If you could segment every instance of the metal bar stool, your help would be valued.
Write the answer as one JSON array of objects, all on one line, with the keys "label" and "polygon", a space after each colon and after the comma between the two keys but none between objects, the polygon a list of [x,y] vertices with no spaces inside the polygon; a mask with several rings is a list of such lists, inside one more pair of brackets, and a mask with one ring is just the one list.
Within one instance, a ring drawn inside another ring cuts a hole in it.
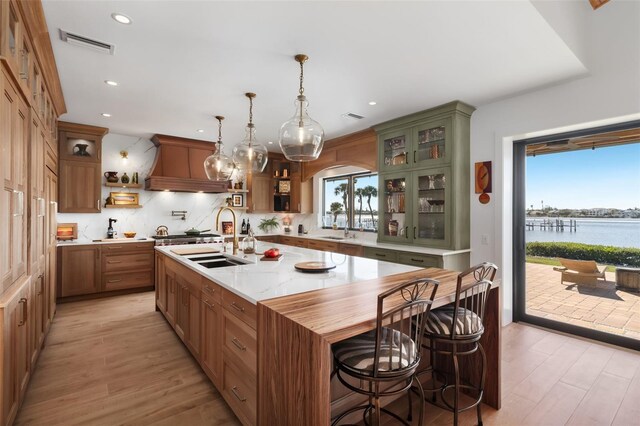
[{"label": "metal bar stool", "polygon": [[[484,331],[483,321],[488,295],[498,267],[490,262],[485,262],[467,269],[458,276],[454,303],[431,311],[428,316],[424,328],[429,345],[423,344],[423,348],[429,350],[431,365],[426,369],[417,372],[416,376],[431,372],[433,388],[423,390],[432,397],[426,401],[454,413],[454,425],[458,425],[458,417],[460,412],[477,407],[478,424],[482,426],[481,402],[483,395],[486,372],[486,358],[484,350],[479,341]],[[461,383],[458,357],[480,352],[482,366],[479,384]],[[454,383],[449,384],[447,374],[435,367],[436,354],[450,356],[453,366]],[[460,407],[460,389],[469,389],[478,394],[474,402],[464,407]],[[454,391],[452,404],[445,394],[450,389]],[[444,379],[441,386],[435,388],[437,375]],[[439,393],[440,401],[436,400]]]},{"label": "metal bar stool", "polygon": [[[337,417],[331,425],[337,425],[345,416],[362,409],[364,423],[368,426],[367,415],[374,420],[374,424],[379,425],[382,411],[406,425],[410,424],[396,414],[380,406],[380,397],[395,395],[407,391],[410,407],[408,421],[411,421],[411,388],[414,384],[420,396],[420,424],[422,423],[424,394],[415,373],[419,363],[425,323],[435,296],[439,281],[428,279],[418,279],[398,286],[378,295],[376,329],[334,344],[332,348],[335,366],[332,377],[337,374],[338,378],[343,385],[354,392],[368,396],[368,404],[351,408]],[[354,386],[346,381],[345,376],[359,379],[360,387]]]}]

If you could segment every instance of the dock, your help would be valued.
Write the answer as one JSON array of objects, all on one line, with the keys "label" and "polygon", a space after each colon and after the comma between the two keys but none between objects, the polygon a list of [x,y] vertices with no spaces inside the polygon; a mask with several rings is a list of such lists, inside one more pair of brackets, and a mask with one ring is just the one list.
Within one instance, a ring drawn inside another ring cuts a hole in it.
[{"label": "dock", "polygon": [[558,231],[562,232],[566,230],[570,232],[577,232],[577,220],[573,219],[558,219],[560,218],[552,219],[547,218],[539,220],[533,219],[526,220],[525,226],[527,230],[535,230],[537,227],[541,230]]}]

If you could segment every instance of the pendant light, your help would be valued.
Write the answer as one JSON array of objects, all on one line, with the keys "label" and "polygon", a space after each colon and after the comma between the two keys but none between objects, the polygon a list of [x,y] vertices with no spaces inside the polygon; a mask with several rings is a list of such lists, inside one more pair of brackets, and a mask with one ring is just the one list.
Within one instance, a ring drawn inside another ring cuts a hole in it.
[{"label": "pendant light", "polygon": [[279,134],[279,143],[282,151],[286,158],[291,161],[302,162],[316,160],[322,151],[324,139],[324,131],[321,125],[310,117],[307,112],[308,102],[304,95],[303,80],[303,64],[309,58],[303,54],[298,54],[294,58],[300,65],[300,81],[299,94],[296,99],[295,103],[296,109],[294,116],[282,125]]},{"label": "pendant light", "polygon": [[265,169],[268,159],[268,151],[266,147],[256,141],[255,132],[255,126],[253,123],[253,100],[257,94],[248,92],[245,95],[250,101],[249,116],[249,123],[247,124],[245,137],[241,144],[235,146],[232,155],[233,161],[241,172],[252,173],[260,173]]},{"label": "pendant light", "polygon": [[205,171],[209,180],[216,181],[226,181],[230,180],[236,168],[234,163],[231,158],[226,155],[223,150],[223,146],[221,134],[223,116],[214,116],[218,121],[218,135],[217,148],[215,153],[205,159],[204,166]]}]

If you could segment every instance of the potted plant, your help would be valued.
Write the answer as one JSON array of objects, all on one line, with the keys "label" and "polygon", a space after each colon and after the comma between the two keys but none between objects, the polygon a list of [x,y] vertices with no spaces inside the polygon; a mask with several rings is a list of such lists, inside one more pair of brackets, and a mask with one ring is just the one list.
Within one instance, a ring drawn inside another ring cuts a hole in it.
[{"label": "potted plant", "polygon": [[259,229],[263,232],[268,233],[275,229],[279,228],[280,225],[276,216],[275,216],[271,218],[265,218],[261,220],[258,226]]}]

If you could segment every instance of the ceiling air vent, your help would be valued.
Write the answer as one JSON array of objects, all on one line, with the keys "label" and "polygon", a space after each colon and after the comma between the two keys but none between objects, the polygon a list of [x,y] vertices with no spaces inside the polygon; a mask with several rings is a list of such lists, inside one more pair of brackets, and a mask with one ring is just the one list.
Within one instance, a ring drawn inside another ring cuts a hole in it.
[{"label": "ceiling air vent", "polygon": [[108,43],[100,41],[76,34],[60,29],[60,36],[61,40],[70,44],[87,48],[103,53],[113,55],[115,50],[115,45]]},{"label": "ceiling air vent", "polygon": [[349,112],[341,115],[344,116],[342,117],[354,119],[356,120],[360,120],[364,118],[365,117],[354,113]]}]

